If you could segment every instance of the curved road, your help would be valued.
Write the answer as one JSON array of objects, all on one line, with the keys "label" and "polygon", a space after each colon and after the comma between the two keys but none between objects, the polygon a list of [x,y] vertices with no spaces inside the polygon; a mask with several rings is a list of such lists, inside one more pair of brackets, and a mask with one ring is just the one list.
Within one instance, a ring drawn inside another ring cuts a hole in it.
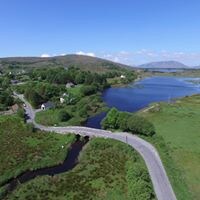
[{"label": "curved road", "polygon": [[19,98],[25,103],[25,107],[26,113],[29,117],[28,121],[33,123],[35,127],[41,130],[59,133],[61,134],[72,133],[94,137],[111,138],[128,144],[134,148],[143,158],[146,164],[153,184],[154,190],[158,200],[176,200],[176,197],[168,178],[165,170],[158,153],[155,148],[151,144],[140,138],[134,135],[128,133],[122,132],[118,132],[113,134],[111,131],[102,130],[90,128],[78,126],[58,127],[49,127],[37,124],[34,119],[35,119],[35,113],[39,110],[33,110],[31,105],[24,99],[23,95],[19,95],[15,93],[15,95]]}]

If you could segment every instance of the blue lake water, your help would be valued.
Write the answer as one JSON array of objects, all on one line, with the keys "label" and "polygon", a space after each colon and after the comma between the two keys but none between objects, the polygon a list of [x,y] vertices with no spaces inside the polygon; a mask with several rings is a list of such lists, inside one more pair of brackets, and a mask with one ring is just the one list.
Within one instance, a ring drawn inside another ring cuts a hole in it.
[{"label": "blue lake water", "polygon": [[[200,84],[195,84],[190,81],[194,80],[198,80],[198,78],[188,78],[166,77],[150,77],[141,80],[137,82],[131,84],[127,87],[111,88],[107,89],[103,92],[102,97],[103,101],[110,107],[116,107],[118,110],[131,112],[135,112],[148,106],[150,103],[164,101],[170,101],[174,98],[182,97],[193,94],[200,93]],[[105,117],[106,113],[102,113],[88,119],[86,126],[96,128],[101,128],[100,124],[101,120]]]}]

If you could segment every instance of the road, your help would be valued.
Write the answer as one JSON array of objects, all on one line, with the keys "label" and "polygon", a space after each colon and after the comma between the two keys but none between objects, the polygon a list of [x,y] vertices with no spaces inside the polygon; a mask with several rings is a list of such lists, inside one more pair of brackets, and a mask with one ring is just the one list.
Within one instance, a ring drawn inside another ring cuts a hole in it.
[{"label": "road", "polygon": [[25,103],[26,107],[25,106],[26,114],[30,117],[29,122],[33,123],[35,127],[41,130],[63,134],[71,133],[90,136],[91,137],[98,137],[109,138],[117,140],[128,144],[134,148],[143,158],[145,162],[149,172],[153,185],[156,196],[158,200],[176,200],[176,197],[169,180],[164,167],[157,151],[153,145],[146,141],[138,137],[138,136],[123,132],[117,132],[113,133],[110,131],[91,128],[79,126],[57,127],[49,127],[38,124],[35,121],[35,115],[36,111],[32,107],[24,98],[23,95],[19,95],[15,93],[15,95],[19,98]]}]

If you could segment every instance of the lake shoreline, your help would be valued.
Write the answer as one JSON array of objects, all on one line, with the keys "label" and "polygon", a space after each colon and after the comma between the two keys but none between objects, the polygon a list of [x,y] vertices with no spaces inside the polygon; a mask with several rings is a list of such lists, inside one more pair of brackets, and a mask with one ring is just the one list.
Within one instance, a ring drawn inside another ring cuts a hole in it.
[{"label": "lake shoreline", "polygon": [[[107,89],[103,91],[102,95],[102,99],[108,108],[115,107],[121,111],[132,112],[137,112],[141,110],[146,109],[153,103],[166,102],[170,102],[174,99],[192,95],[200,93],[200,86],[195,83],[194,85],[192,81],[188,81],[187,82],[187,77],[181,77],[161,76],[155,76],[143,78],[141,77],[133,82],[125,86],[119,87],[112,87]],[[100,113],[96,115],[89,118],[86,122],[85,126],[101,129],[100,123],[103,118],[105,114]],[[193,78],[189,77],[190,80]]]}]

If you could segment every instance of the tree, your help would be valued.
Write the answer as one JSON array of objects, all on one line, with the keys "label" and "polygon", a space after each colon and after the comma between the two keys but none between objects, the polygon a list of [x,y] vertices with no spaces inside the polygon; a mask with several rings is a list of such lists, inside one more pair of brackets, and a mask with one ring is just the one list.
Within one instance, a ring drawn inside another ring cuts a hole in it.
[{"label": "tree", "polygon": [[85,96],[93,94],[97,91],[97,88],[93,85],[87,85],[81,88],[81,93]]},{"label": "tree", "polygon": [[2,93],[1,91],[0,98],[0,104],[6,105],[4,106],[7,107],[13,105],[14,101],[14,98],[12,96],[10,92],[4,91]]},{"label": "tree", "polygon": [[121,130],[126,131],[128,130],[127,123],[129,119],[131,116],[131,114],[127,112],[119,112],[117,120],[117,125]]},{"label": "tree", "polygon": [[32,105],[32,106],[36,108],[37,107],[41,104],[43,100],[41,96],[34,90],[31,90],[27,88],[25,92],[25,96]]},{"label": "tree", "polygon": [[133,133],[135,134],[139,134],[148,136],[152,136],[155,132],[155,128],[154,128],[153,124],[144,118],[140,116],[134,115],[132,115],[129,119],[127,124],[128,130],[129,130]]},{"label": "tree", "polygon": [[64,121],[68,121],[71,117],[69,113],[64,110],[62,110],[58,113],[58,117],[59,121],[64,122]]},{"label": "tree", "polygon": [[75,80],[76,84],[83,84],[85,80],[85,76],[83,72],[80,72],[76,75]]},{"label": "tree", "polygon": [[114,128],[119,128],[117,122],[118,117],[119,113],[117,109],[116,108],[112,108],[108,113],[106,117],[106,118],[103,119],[102,123],[102,127],[105,129],[111,128],[116,129]]}]

